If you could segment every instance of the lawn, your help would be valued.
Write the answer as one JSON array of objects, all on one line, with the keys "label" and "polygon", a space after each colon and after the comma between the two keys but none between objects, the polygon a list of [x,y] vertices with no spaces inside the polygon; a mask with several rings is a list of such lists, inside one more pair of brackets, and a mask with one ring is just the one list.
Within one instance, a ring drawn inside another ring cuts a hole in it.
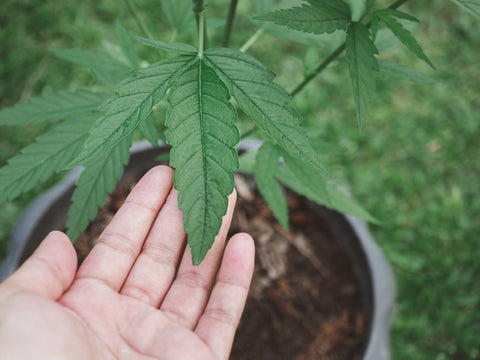
[{"label": "lawn", "polygon": [[[390,78],[377,78],[377,95],[371,103],[364,128],[358,129],[348,75],[342,58],[332,64],[293,100],[311,132],[320,134],[324,140],[342,145],[345,151],[325,159],[334,176],[349,186],[353,194],[383,224],[370,226],[372,234],[392,265],[397,280],[397,308],[392,330],[393,359],[480,359],[480,283],[477,279],[480,275],[480,188],[478,181],[480,174],[480,69],[478,62],[480,43],[480,22],[449,2],[410,2],[401,9],[410,12],[422,21],[411,29],[436,68],[435,72],[400,46],[389,47],[383,56],[409,66],[431,78],[432,82],[416,83]],[[86,47],[100,49],[114,40],[113,23],[118,17],[127,28],[137,31],[136,23],[122,2],[104,1],[3,0],[0,7],[0,79],[0,104],[3,108],[42,92],[63,88],[78,88],[94,82],[93,76],[85,69],[78,68],[54,58],[47,49],[62,47]],[[333,45],[326,42],[319,50],[265,34],[248,51],[279,73],[278,81],[291,90],[303,74],[303,68],[324,58]],[[15,200],[0,205],[0,256],[4,255],[12,225],[23,208],[36,194],[51,185],[52,181]],[[0,137],[0,165],[36,137],[43,128],[1,128]],[[172,34],[154,20],[163,16],[158,2],[140,0],[135,2],[152,33],[168,40]],[[236,23],[240,29],[232,38],[232,45],[239,46],[255,31],[245,16],[240,16]],[[250,8],[240,1],[240,14],[246,14]],[[213,43],[222,37],[220,30],[210,36]],[[218,3],[226,5],[226,1],[211,1],[211,7]],[[384,46],[393,45],[386,38]]]}]

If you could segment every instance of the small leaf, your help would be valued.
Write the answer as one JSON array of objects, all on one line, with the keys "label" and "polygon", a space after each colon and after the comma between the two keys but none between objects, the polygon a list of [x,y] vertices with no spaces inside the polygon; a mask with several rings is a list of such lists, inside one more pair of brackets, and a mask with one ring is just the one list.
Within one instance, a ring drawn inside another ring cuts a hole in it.
[{"label": "small leaf", "polygon": [[375,81],[373,72],[379,69],[378,63],[375,56],[378,52],[371,38],[368,30],[364,24],[354,22],[349,27],[347,31],[346,46],[346,52],[347,62],[352,83],[359,125],[362,126],[368,110],[368,103],[375,89]]},{"label": "small leaf", "polygon": [[274,215],[284,228],[288,230],[289,226],[288,217],[288,208],[284,192],[276,180],[275,175],[279,166],[279,155],[277,147],[267,142],[266,141],[258,151],[256,157],[254,168],[253,167],[254,177],[259,191],[270,208]]},{"label": "small leaf", "polygon": [[151,112],[150,115],[146,117],[143,121],[140,122],[138,128],[141,133],[145,139],[146,139],[155,147],[159,147],[159,143],[160,139],[158,131],[156,127],[156,121],[154,116]]},{"label": "small leaf", "polygon": [[351,14],[351,20],[354,21],[359,21],[362,17],[365,12],[367,3],[367,0],[348,0],[348,2],[352,16]]},{"label": "small leaf", "polygon": [[470,14],[476,18],[480,20],[480,0],[451,0],[452,2],[463,9]]},{"label": "small leaf", "polygon": [[76,64],[90,68],[94,73],[98,81],[102,84],[110,88],[111,88],[130,75],[130,67],[108,54],[92,50],[78,49],[55,49],[50,51],[58,57]]},{"label": "small leaf", "polygon": [[424,53],[422,49],[416,40],[406,28],[392,17],[383,11],[378,11],[377,15],[380,20],[387,25],[387,26],[398,39],[414,54],[429,65],[435,70],[435,67]]},{"label": "small leaf", "polygon": [[139,71],[137,75],[122,82],[116,89],[116,95],[104,102],[101,109],[106,115],[98,120],[91,130],[82,152],[68,167],[75,167],[108,151],[116,145],[126,136],[132,133],[141,121],[150,115],[153,106],[163,98],[171,81],[190,65],[195,58],[191,56],[180,56],[159,62]]},{"label": "small leaf", "polygon": [[380,222],[368,212],[350,195],[344,191],[340,190],[337,184],[331,183],[327,183],[327,189],[331,204],[330,208],[339,212],[357,217],[372,223],[379,224]]},{"label": "small leaf", "polygon": [[378,75],[386,76],[403,79],[421,83],[434,83],[435,81],[431,78],[420,73],[412,69],[399,64],[394,62],[383,59],[377,59],[379,64]]},{"label": "small leaf", "polygon": [[122,51],[131,66],[135,68],[139,67],[141,61],[137,50],[136,50],[134,42],[132,41],[132,37],[128,31],[121,25],[119,21],[115,21],[115,27],[116,37]]},{"label": "small leaf", "polygon": [[0,125],[16,125],[21,126],[38,124],[44,122],[55,122],[67,118],[78,118],[95,112],[100,104],[108,95],[101,93],[96,93],[85,91],[59,91],[54,93],[46,93],[41,96],[30,98],[28,102],[18,104],[13,107],[4,109],[0,111]]},{"label": "small leaf", "polygon": [[300,7],[296,7],[274,11],[266,14],[254,17],[254,19],[267,21],[271,21],[277,24],[286,26],[291,29],[306,32],[319,34],[324,33],[330,33],[336,30],[346,30],[351,18],[349,6],[344,2],[336,0],[309,0],[310,5],[304,4]]},{"label": "small leaf", "polygon": [[86,164],[85,168],[76,183],[76,188],[72,196],[72,204],[68,213],[68,219],[66,224],[68,237],[73,241],[84,231],[90,221],[94,219],[100,206],[104,204],[108,194],[115,188],[116,182],[121,176],[129,158],[129,150],[131,143],[131,136],[126,136],[122,141],[98,158]]},{"label": "small leaf", "polygon": [[278,180],[296,192],[322,205],[331,206],[331,204],[326,187],[326,183],[324,179],[324,174],[304,161],[300,161],[292,157],[288,154],[284,152],[279,152],[285,162],[285,165],[279,167],[276,173]]},{"label": "small leaf", "polygon": [[268,68],[253,58],[241,52],[232,49],[220,48],[211,48],[204,53],[205,61],[212,66],[222,80],[227,86],[241,109],[254,120],[257,125],[275,142],[296,158],[309,162],[326,173],[329,173],[323,166],[314,150],[304,129],[300,126],[301,118],[289,103],[292,99],[284,89],[272,81],[275,76]]},{"label": "small leaf", "polygon": [[395,9],[388,8],[377,11],[376,13],[380,12],[382,14],[389,16],[397,17],[397,18],[419,23],[419,20],[411,15],[400,11]]},{"label": "small leaf", "polygon": [[192,262],[196,265],[200,264],[211,247],[219,230],[228,205],[228,196],[233,191],[234,183],[233,171],[238,168],[238,157],[234,146],[239,142],[239,133],[234,124],[237,117],[234,107],[229,101],[230,97],[228,90],[215,73],[203,60],[197,58],[197,61],[177,78],[168,96],[169,107],[167,113],[167,141],[172,147],[170,154],[170,164],[174,169],[174,185],[179,192],[178,201],[179,207],[184,213],[184,224],[192,254]]},{"label": "small leaf", "polygon": [[85,117],[65,122],[56,126],[48,132],[42,135],[32,144],[23,149],[20,155],[11,158],[6,166],[0,168],[0,203],[8,199],[13,199],[21,193],[30,190],[36,185],[45,181],[52,175],[62,169],[78,154],[82,147],[89,129],[98,117],[90,115]]},{"label": "small leaf", "polygon": [[135,35],[136,39],[145,45],[163,50],[164,51],[174,53],[191,55],[193,54],[197,54],[197,49],[190,45],[182,43],[169,42],[165,42],[160,40],[154,40]]}]

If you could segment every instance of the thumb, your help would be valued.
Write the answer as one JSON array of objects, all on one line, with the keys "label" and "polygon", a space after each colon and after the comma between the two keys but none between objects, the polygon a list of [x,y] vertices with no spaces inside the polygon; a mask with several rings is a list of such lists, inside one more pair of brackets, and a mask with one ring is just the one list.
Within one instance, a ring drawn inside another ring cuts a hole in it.
[{"label": "thumb", "polygon": [[48,234],[47,236],[30,258],[26,260],[24,264],[8,278],[4,281],[4,285],[11,287],[23,288],[53,300],[57,300],[72,283],[76,271],[77,259],[75,251],[67,236],[63,232],[55,231]]}]

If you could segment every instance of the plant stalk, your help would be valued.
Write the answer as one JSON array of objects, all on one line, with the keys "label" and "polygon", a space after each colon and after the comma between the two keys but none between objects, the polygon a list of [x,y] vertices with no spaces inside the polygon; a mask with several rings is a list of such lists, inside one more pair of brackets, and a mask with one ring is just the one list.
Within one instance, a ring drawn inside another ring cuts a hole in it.
[{"label": "plant stalk", "polygon": [[194,3],[193,10],[197,24],[197,29],[199,41],[199,55],[202,56],[203,52],[207,47],[207,36],[206,29],[205,6],[203,0],[193,0]]},{"label": "plant stalk", "polygon": [[[345,43],[343,43],[328,56],[322,63],[318,65],[314,72],[306,76],[301,83],[296,86],[291,92],[290,94],[292,97],[299,93],[308,83],[318,75],[332,62],[344,51],[346,47]],[[397,0],[387,8],[395,9],[407,2],[409,0]],[[370,27],[371,23],[367,23],[367,27]]]},{"label": "plant stalk", "polygon": [[231,0],[225,29],[224,37],[222,45],[224,47],[228,47],[230,42],[230,37],[233,25],[233,23],[235,16],[238,0]]},{"label": "plant stalk", "polygon": [[264,32],[265,26],[265,24],[257,30],[241,47],[239,50],[240,51],[245,53],[258,39]]}]

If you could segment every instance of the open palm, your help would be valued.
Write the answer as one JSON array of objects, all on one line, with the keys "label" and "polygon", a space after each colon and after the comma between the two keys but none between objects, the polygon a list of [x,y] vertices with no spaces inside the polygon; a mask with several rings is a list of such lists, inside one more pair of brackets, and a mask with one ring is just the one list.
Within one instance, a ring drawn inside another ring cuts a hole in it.
[{"label": "open palm", "polygon": [[229,207],[220,231],[212,248],[202,264],[196,267],[191,264],[190,251],[186,246],[181,213],[177,206],[176,192],[172,187],[172,170],[164,165],[153,169],[142,178],[76,273],[76,253],[65,234],[53,231],[24,265],[0,285],[0,358],[19,359],[142,359],[227,359],[245,302],[253,270],[254,247],[252,239],[247,234],[238,234],[231,239],[224,251],[224,245],[235,202],[235,193],[229,197]]}]

